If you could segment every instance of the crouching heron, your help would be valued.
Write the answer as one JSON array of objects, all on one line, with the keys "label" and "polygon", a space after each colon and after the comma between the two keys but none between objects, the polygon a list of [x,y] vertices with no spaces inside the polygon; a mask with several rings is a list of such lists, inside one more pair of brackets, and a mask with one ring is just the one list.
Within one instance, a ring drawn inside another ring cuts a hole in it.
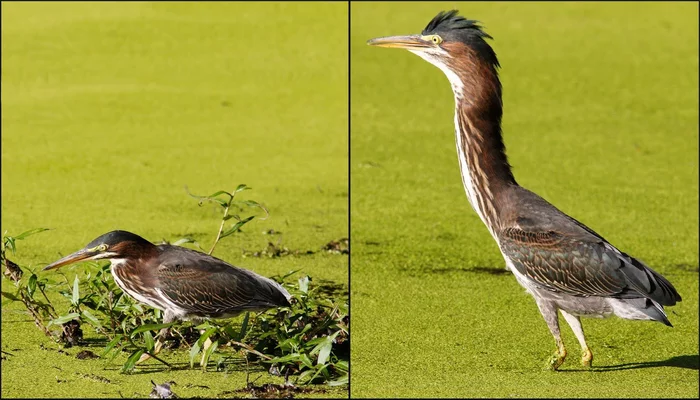
[{"label": "crouching heron", "polygon": [[406,49],[441,69],[450,82],[455,98],[455,128],[457,152],[463,183],[469,202],[496,241],[505,259],[506,265],[514,274],[518,282],[532,295],[556,342],[556,350],[548,364],[555,371],[564,361],[567,353],[559,333],[558,310],[562,313],[582,346],[582,365],[591,366],[593,355],[586,343],[580,317],[605,317],[613,314],[625,319],[658,321],[670,326],[663,306],[672,306],[682,298],[670,282],[640,261],[619,250],[594,231],[561,211],[539,196],[517,184],[507,159],[501,133],[502,102],[501,85],[498,74],[499,63],[495,53],[485,39],[489,38],[476,21],[465,19],[453,11],[439,13],[420,34],[377,38],[369,41],[368,45]]},{"label": "crouching heron", "polygon": [[[164,323],[180,320],[207,318],[229,318],[246,311],[259,311],[277,307],[288,306],[291,296],[282,286],[270,279],[247,270],[233,266],[215,257],[183,247],[166,244],[155,245],[134,233],[117,230],[98,237],[81,249],[45,267],[46,271],[80,261],[105,259],[111,261],[111,273],[118,286],[127,294],[138,301],[164,312]],[[159,333],[154,353],[158,354],[162,345],[161,338],[167,333],[166,328]],[[150,357],[145,354],[138,362],[144,361]]]}]

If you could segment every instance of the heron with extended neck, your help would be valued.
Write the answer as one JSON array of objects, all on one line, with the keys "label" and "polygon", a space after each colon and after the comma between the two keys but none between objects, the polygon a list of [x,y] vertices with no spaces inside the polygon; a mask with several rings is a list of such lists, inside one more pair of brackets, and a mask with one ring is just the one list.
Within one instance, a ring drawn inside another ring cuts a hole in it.
[{"label": "heron with extended neck", "polygon": [[[229,318],[246,311],[260,311],[276,307],[288,306],[291,296],[283,287],[276,282],[246,269],[235,267],[213,256],[183,247],[166,244],[155,245],[136,234],[118,230],[101,235],[79,250],[45,267],[44,271],[85,260],[110,260],[112,275],[116,283],[126,294],[140,302],[165,312],[163,322],[167,324],[176,320],[211,318]],[[168,332],[166,327],[160,333],[153,353],[158,353],[162,345],[161,338]],[[144,354],[139,362],[146,360],[151,356]]]},{"label": "heron with extended neck", "polygon": [[663,308],[681,302],[681,297],[670,282],[639,260],[619,250],[594,231],[561,211],[539,196],[517,184],[507,159],[501,132],[502,103],[501,86],[498,73],[499,63],[495,53],[485,39],[490,37],[476,21],[465,19],[454,10],[439,13],[419,35],[382,37],[368,41],[368,45],[407,49],[442,70],[451,84],[455,100],[455,128],[457,151],[462,180],[469,202],[496,241],[509,269],[513,272],[517,280],[533,297],[555,340],[556,349],[548,364],[554,371],[565,361],[566,350],[561,338],[558,319],[558,310],[572,329],[582,348],[582,365],[591,367],[593,355],[586,343],[580,317],[605,317],[613,315],[626,319],[658,321],[671,326]]}]

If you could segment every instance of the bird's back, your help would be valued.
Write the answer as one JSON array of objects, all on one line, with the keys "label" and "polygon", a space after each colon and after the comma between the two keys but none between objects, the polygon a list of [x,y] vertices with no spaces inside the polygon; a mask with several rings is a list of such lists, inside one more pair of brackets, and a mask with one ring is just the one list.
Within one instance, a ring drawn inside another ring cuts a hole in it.
[{"label": "bird's back", "polygon": [[156,273],[160,290],[173,304],[189,314],[217,317],[232,316],[244,311],[260,310],[289,305],[290,295],[279,283],[249,270],[233,266],[213,256],[179,246],[158,245],[161,255]]}]

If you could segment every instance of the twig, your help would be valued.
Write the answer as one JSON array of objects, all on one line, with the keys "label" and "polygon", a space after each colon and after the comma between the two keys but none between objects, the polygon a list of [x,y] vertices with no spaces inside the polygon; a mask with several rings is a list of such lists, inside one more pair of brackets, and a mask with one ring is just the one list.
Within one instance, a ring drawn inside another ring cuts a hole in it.
[{"label": "twig", "polygon": [[31,314],[34,320],[35,325],[43,330],[46,335],[55,340],[54,336],[48,328],[44,324],[34,307],[30,302],[27,296],[24,291],[20,291],[20,294],[22,301],[27,309]]},{"label": "twig", "polygon": [[271,360],[273,358],[264,354],[263,354],[256,350],[251,348],[250,346],[243,343],[237,341],[231,340],[230,343],[237,345],[241,347],[246,351],[257,355],[267,360]]},{"label": "twig", "polygon": [[113,294],[107,287],[108,293],[107,297],[108,303],[108,308],[110,319],[110,323],[113,335],[116,335],[116,327],[113,312],[113,306],[112,302],[113,298]]},{"label": "twig", "polygon": [[230,198],[229,202],[228,202],[224,212],[224,216],[222,219],[221,224],[218,231],[217,236],[211,248],[207,254],[211,255],[217,244],[220,239],[228,214],[233,198],[233,194]]},{"label": "twig", "polygon": [[160,362],[164,364],[170,368],[172,368],[172,366],[167,362],[161,359],[150,352],[148,351],[145,352],[145,353],[150,355],[151,357]]},{"label": "twig", "polygon": [[37,285],[43,296],[46,300],[48,305],[51,309],[52,313],[51,312],[51,317],[54,319],[58,317],[58,314],[53,306],[51,302],[48,298],[45,292],[43,287],[39,285]]},{"label": "twig", "polygon": [[190,349],[191,349],[191,347],[184,336],[180,333],[178,329],[171,329],[178,335],[179,335],[182,340],[183,343]]}]

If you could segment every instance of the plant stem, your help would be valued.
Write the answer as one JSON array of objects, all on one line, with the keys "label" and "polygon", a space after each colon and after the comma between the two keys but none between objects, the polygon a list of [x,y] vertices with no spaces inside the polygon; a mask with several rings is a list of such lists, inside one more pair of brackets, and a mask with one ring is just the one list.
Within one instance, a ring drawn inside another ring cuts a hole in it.
[{"label": "plant stem", "polygon": [[250,346],[243,343],[236,341],[232,340],[228,342],[237,345],[241,347],[246,351],[257,355],[267,360],[271,360],[273,358],[271,357],[261,353],[258,351],[251,348]]},{"label": "plant stem", "polygon": [[207,254],[211,255],[221,237],[221,235],[223,231],[225,223],[227,217],[232,203],[235,196],[235,190],[233,194],[225,193],[229,195],[229,200],[225,208],[224,215],[222,218],[220,226],[218,231],[217,236],[211,248]]},{"label": "plant stem", "polygon": [[226,219],[227,214],[228,216],[229,209],[231,205],[231,202],[233,198],[230,198],[232,199],[228,202],[224,212],[224,217],[223,217],[218,231],[217,236],[211,248],[208,253],[210,255],[212,254],[222,234]]},{"label": "plant stem", "polygon": [[43,330],[46,335],[55,340],[54,336],[48,328],[44,325],[42,320],[31,303],[30,300],[24,291],[25,290],[21,290],[20,295],[23,303],[32,316],[34,320],[35,325]]},{"label": "plant stem", "polygon": [[51,319],[55,319],[59,316],[58,315],[55,309],[45,293],[44,289],[40,286],[39,285],[39,290],[40,290],[43,296],[46,300],[48,305],[51,309],[52,313],[50,313],[50,316],[53,318]]}]

